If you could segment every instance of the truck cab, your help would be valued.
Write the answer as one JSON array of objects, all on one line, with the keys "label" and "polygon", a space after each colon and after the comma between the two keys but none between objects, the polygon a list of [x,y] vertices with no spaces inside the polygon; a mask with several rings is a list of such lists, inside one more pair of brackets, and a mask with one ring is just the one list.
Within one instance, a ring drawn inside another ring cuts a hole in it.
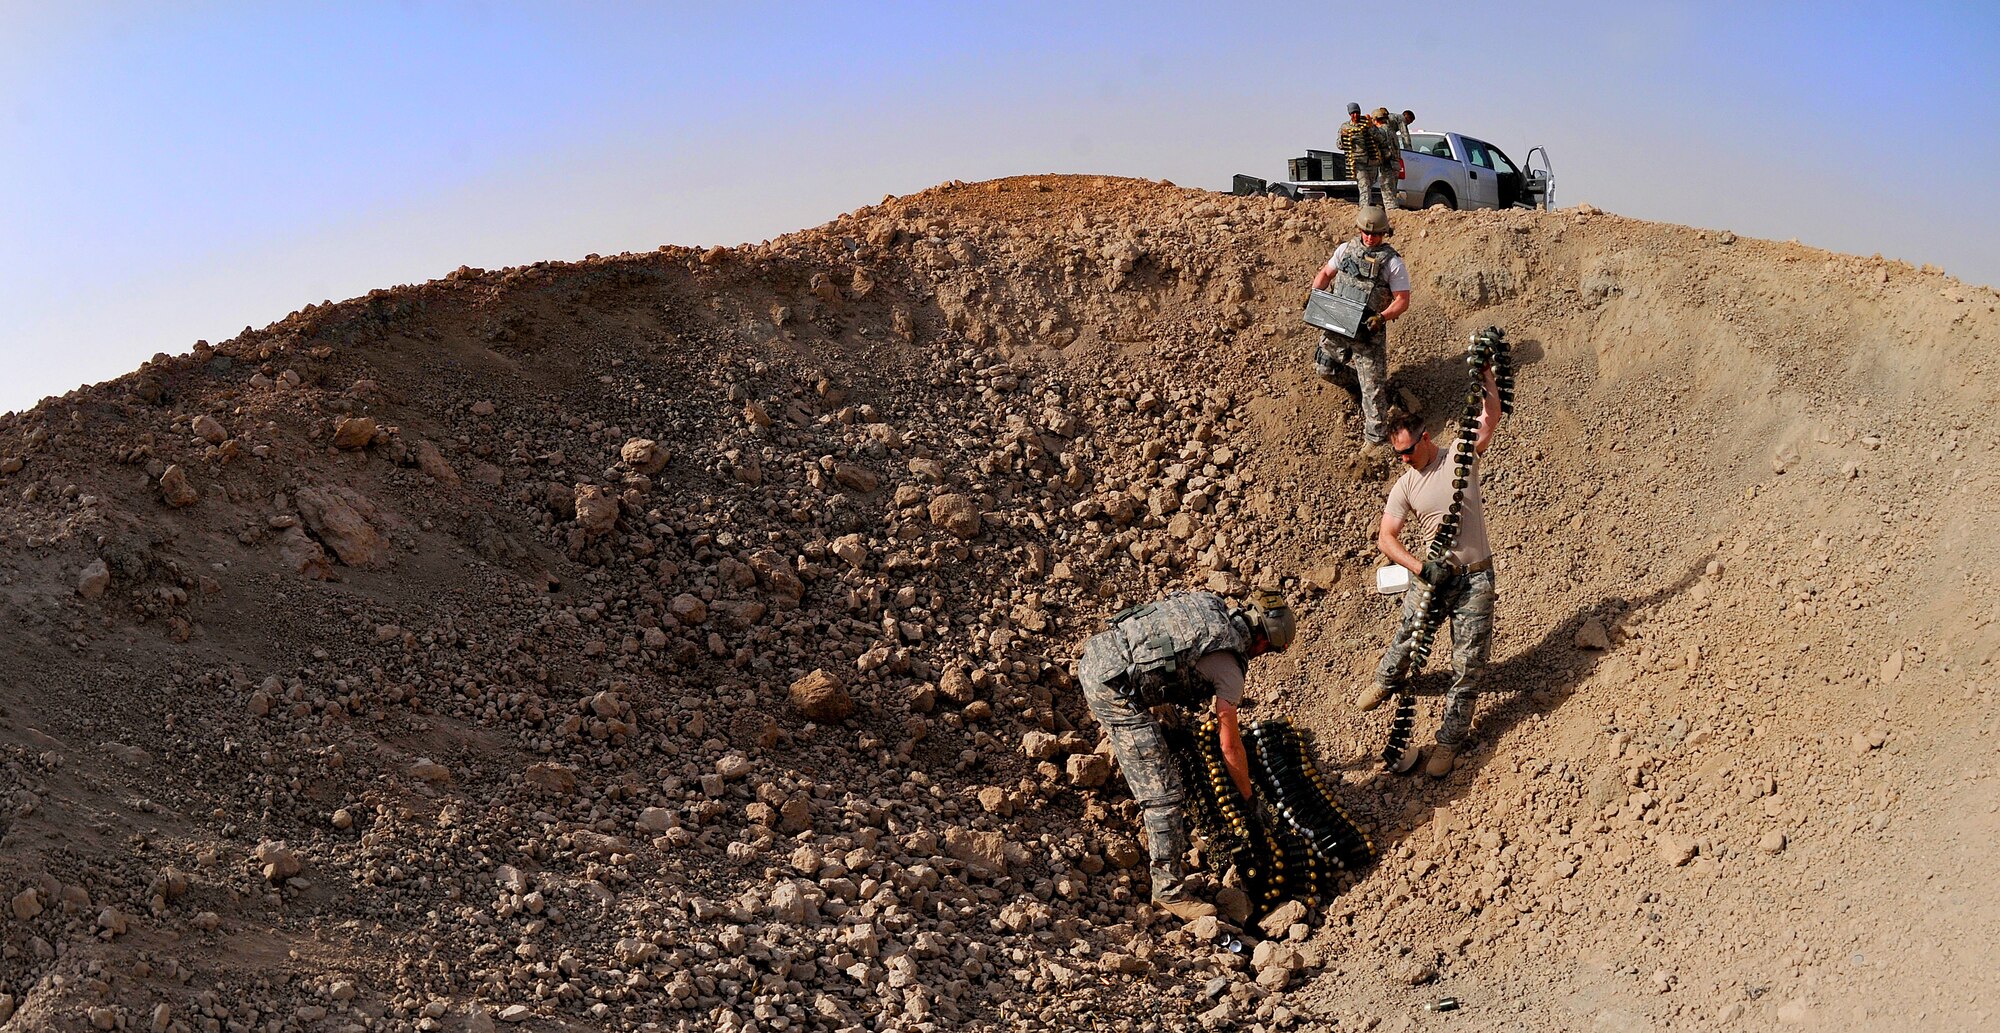
[{"label": "truck cab", "polygon": [[1444,206],[1457,209],[1526,207],[1553,208],[1553,176],[1548,167],[1546,152],[1538,147],[1530,151],[1530,161],[1540,154],[1541,168],[1530,171],[1515,164],[1502,150],[1490,143],[1461,134],[1446,132],[1412,132],[1403,154],[1403,166],[1398,190],[1399,202],[1410,207]]}]

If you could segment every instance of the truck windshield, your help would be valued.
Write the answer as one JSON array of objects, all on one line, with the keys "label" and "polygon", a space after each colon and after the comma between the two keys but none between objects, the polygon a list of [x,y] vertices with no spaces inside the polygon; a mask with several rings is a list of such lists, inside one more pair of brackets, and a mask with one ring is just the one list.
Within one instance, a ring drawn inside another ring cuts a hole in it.
[{"label": "truck windshield", "polygon": [[1492,161],[1495,171],[1501,174],[1515,173],[1517,170],[1503,153],[1497,148],[1488,145],[1487,151]]},{"label": "truck windshield", "polygon": [[1422,133],[1412,133],[1410,150],[1448,159],[1452,157],[1448,143],[1444,134]]}]

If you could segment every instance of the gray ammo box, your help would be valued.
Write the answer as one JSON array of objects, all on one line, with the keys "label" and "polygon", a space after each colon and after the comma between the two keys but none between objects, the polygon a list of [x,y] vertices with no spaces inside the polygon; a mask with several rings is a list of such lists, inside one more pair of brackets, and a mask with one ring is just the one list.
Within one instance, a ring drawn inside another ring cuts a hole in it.
[{"label": "gray ammo box", "polygon": [[1349,178],[1345,156],[1339,152],[1308,149],[1307,157],[1315,159],[1319,162],[1319,173],[1322,180],[1334,181]]},{"label": "gray ammo box", "polygon": [[1303,316],[1305,323],[1353,339],[1360,338],[1360,327],[1367,314],[1367,309],[1363,304],[1345,299],[1323,290],[1313,289],[1310,294]]}]

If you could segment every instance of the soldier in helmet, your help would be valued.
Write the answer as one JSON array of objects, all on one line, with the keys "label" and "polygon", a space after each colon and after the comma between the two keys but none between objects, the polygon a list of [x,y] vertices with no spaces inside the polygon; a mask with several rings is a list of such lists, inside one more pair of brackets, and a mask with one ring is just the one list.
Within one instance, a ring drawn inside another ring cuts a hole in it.
[{"label": "soldier in helmet", "polygon": [[[1378,452],[1386,450],[1387,432],[1384,420],[1387,404],[1386,324],[1402,315],[1408,308],[1411,288],[1408,269],[1396,250],[1386,240],[1393,233],[1386,213],[1381,208],[1360,208],[1356,222],[1358,236],[1340,244],[1313,280],[1313,289],[1330,291],[1366,306],[1369,313],[1356,338],[1348,338],[1332,331],[1324,331],[1314,357],[1316,372],[1330,381],[1357,391],[1363,420],[1362,438]],[[1388,467],[1386,456],[1381,456],[1383,468]]]},{"label": "soldier in helmet", "polygon": [[1286,649],[1296,635],[1293,612],[1277,592],[1259,591],[1247,609],[1233,607],[1219,595],[1203,592],[1181,593],[1115,614],[1108,628],[1086,641],[1076,672],[1092,714],[1106,730],[1120,768],[1142,811],[1148,846],[1153,902],[1187,922],[1216,912],[1211,904],[1191,897],[1183,883],[1187,842],[1182,811],[1184,789],[1152,708],[1169,704],[1191,709],[1214,705],[1225,764],[1239,793],[1248,800],[1253,790],[1237,718],[1248,660],[1268,651]]},{"label": "soldier in helmet", "polygon": [[[1379,141],[1382,158],[1376,184],[1381,206],[1387,210],[1396,210],[1400,207],[1398,195],[1401,171],[1401,157],[1402,141],[1396,119],[1385,107],[1377,107],[1369,116]],[[1365,198],[1358,195],[1358,200],[1364,205],[1368,203]]]}]

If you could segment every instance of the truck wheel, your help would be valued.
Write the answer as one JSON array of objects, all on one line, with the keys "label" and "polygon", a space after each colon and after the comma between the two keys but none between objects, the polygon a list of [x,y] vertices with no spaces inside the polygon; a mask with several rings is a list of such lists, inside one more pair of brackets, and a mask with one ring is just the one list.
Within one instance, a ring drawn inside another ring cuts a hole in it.
[{"label": "truck wheel", "polygon": [[1424,200],[1424,207],[1428,208],[1441,206],[1450,209],[1456,209],[1455,198],[1449,188],[1442,186],[1435,186],[1426,193]]}]

